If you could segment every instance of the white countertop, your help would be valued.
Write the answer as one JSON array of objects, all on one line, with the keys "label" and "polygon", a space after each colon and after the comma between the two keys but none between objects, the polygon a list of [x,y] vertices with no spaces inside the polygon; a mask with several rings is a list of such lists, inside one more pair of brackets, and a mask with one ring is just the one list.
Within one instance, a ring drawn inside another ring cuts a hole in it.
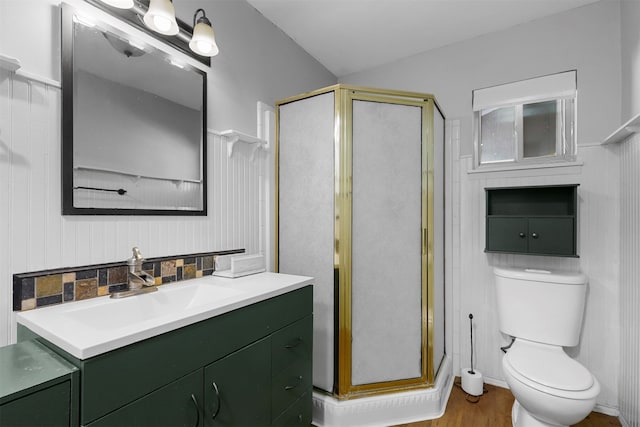
[{"label": "white countertop", "polygon": [[83,360],[164,333],[307,286],[314,281],[311,277],[297,276],[267,272],[238,278],[227,278],[210,276],[159,286],[157,292],[132,296],[121,299],[112,299],[107,296],[36,309],[17,313],[18,322],[75,357]]}]

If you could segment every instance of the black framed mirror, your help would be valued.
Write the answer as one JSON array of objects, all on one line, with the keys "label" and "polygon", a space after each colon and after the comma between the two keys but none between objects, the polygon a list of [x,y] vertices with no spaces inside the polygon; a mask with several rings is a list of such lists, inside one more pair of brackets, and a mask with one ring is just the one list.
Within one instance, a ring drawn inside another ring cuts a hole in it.
[{"label": "black framed mirror", "polygon": [[69,5],[62,4],[62,215],[207,215],[206,134],[207,74],[181,57],[151,45],[142,39],[93,18],[85,18]]}]

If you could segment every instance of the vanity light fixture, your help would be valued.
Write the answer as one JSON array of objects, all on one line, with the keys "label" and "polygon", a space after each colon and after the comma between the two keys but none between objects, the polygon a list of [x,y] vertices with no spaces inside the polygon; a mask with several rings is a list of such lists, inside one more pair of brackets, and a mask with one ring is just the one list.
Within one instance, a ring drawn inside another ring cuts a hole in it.
[{"label": "vanity light fixture", "polygon": [[[190,49],[199,55],[212,57],[219,53],[219,49],[216,43],[213,29],[210,21],[206,16],[204,9],[199,9],[194,13],[193,22],[193,33],[192,38],[189,44]],[[199,12],[202,12],[202,17],[197,18]]]},{"label": "vanity light fixture", "polygon": [[178,34],[179,30],[175,15],[175,10],[171,0],[151,0],[148,9],[143,18],[144,23],[152,30],[161,34],[168,35],[174,35]]},{"label": "vanity light fixture", "polygon": [[[170,36],[176,35],[183,36],[180,34],[180,28],[176,20],[175,9],[171,0],[150,0],[148,8],[136,0],[100,0],[101,2],[113,7],[121,9],[133,9],[138,16],[142,16],[142,20],[147,27],[157,33]],[[219,52],[211,22],[206,16],[204,9],[200,8],[194,13],[192,35],[188,44],[190,49],[197,54],[206,57],[216,56]]]}]

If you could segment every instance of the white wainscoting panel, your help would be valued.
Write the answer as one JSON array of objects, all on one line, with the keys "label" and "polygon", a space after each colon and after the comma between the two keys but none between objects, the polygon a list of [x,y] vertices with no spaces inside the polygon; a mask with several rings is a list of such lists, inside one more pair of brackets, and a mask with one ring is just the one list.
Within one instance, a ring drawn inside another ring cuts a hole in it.
[{"label": "white wainscoting panel", "polygon": [[[618,270],[619,248],[619,219],[618,162],[615,154],[598,145],[579,147],[579,156],[584,166],[577,166],[468,174],[472,161],[470,157],[460,158],[458,182],[454,182],[453,189],[459,188],[458,207],[453,206],[452,211],[459,216],[459,234],[454,236],[454,260],[458,252],[453,279],[454,292],[460,297],[460,308],[455,310],[454,333],[460,345],[454,352],[454,371],[469,364],[470,350],[468,313],[474,313],[474,353],[475,365],[484,375],[487,382],[505,384],[501,366],[502,353],[500,347],[510,342],[510,338],[500,332],[496,309],[494,280],[492,268],[496,266],[512,266],[576,271],[581,270],[589,277],[589,287],[580,345],[566,351],[590,370],[600,381],[603,389],[597,401],[603,411],[616,412],[618,397],[619,321]],[[485,253],[485,187],[568,184],[579,183],[578,244],[580,258],[571,258]]]},{"label": "white wainscoting panel", "polygon": [[227,143],[215,132],[208,134],[208,215],[204,217],[100,216],[61,216],[61,92],[59,88],[26,79],[6,70],[0,70],[0,346],[15,341],[15,326],[12,313],[12,274],[47,269],[120,261],[129,258],[131,247],[139,246],[145,258],[242,248],[248,253],[264,252],[265,241],[260,239],[260,204],[266,156],[256,155],[252,161],[250,150],[237,149],[230,159],[227,154]]},{"label": "white wainscoting panel", "polygon": [[623,423],[630,427],[640,427],[640,421],[640,237],[640,134],[636,134],[628,138],[615,149],[620,157],[621,220],[620,225],[621,244],[620,249],[620,322],[621,326],[620,391],[620,417]]}]

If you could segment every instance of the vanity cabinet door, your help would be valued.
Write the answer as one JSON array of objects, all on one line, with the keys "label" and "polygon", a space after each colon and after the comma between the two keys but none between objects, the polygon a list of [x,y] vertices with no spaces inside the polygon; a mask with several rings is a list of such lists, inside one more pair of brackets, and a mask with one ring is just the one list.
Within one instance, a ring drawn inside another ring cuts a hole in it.
[{"label": "vanity cabinet door", "polygon": [[271,337],[266,337],[227,356],[205,367],[204,382],[204,426],[250,426],[254,427],[271,425]]},{"label": "vanity cabinet door", "polygon": [[90,427],[159,427],[163,426],[170,427],[199,427],[203,425],[202,415],[202,381],[203,371],[200,369],[165,386],[89,424]]}]

